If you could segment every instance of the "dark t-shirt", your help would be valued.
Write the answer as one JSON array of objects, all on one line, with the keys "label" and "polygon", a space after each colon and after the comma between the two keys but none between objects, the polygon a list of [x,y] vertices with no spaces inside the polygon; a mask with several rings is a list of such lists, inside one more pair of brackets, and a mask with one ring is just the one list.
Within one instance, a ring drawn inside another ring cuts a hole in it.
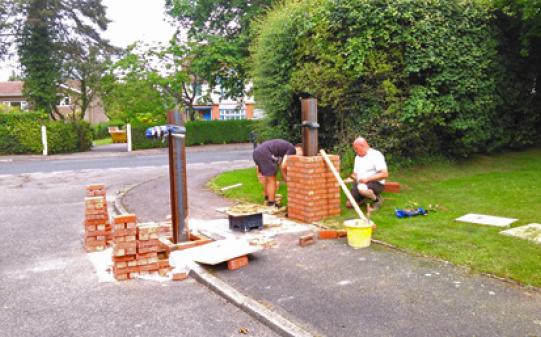
[{"label": "dark t-shirt", "polygon": [[269,140],[262,143],[256,148],[256,152],[264,153],[272,155],[274,160],[279,160],[286,155],[292,155],[296,154],[296,150],[294,145],[284,140],[280,139],[272,139],[274,140]]}]

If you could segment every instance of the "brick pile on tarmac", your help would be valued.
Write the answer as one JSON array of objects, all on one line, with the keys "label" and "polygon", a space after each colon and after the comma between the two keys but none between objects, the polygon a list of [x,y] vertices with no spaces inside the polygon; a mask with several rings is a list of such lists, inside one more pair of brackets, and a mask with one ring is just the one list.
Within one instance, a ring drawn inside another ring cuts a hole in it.
[{"label": "brick pile on tarmac", "polygon": [[109,218],[106,199],[106,192],[105,185],[100,184],[96,185],[90,185],[86,186],[85,210],[84,229],[85,227],[84,240],[84,247],[87,252],[91,252],[100,251],[106,249],[112,239],[112,229]]},{"label": "brick pile on tarmac", "polygon": [[113,264],[113,274],[116,280],[125,280],[133,278],[139,275],[140,269],[136,261],[137,257],[137,233],[136,216],[132,214],[118,216],[113,218],[113,252],[112,256]]}]

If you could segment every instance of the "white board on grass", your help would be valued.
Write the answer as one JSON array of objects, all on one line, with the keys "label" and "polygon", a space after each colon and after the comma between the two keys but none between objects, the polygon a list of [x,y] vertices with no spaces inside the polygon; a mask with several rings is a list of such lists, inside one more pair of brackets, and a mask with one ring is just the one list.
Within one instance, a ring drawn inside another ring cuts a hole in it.
[{"label": "white board on grass", "polygon": [[501,233],[499,234],[516,237],[527,240],[532,241],[538,244],[541,244],[541,224],[534,223],[514,228],[499,232]]},{"label": "white board on grass", "polygon": [[467,214],[463,216],[456,219],[456,221],[470,223],[485,225],[499,227],[509,227],[511,223],[519,220],[517,219],[507,218],[487,215],[475,214]]}]

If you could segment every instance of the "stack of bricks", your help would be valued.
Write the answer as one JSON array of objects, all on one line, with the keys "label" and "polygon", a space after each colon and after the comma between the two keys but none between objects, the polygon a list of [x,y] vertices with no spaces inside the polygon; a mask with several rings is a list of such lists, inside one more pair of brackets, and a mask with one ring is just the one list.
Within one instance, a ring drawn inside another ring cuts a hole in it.
[{"label": "stack of bricks", "polygon": [[154,272],[158,272],[160,268],[158,256],[160,226],[153,223],[147,223],[137,225],[137,254],[136,256],[137,264],[140,270],[140,274],[148,274]]},{"label": "stack of bricks", "polygon": [[87,252],[91,252],[104,250],[112,239],[112,233],[107,206],[105,185],[101,184],[97,185],[89,185],[86,187],[85,210],[85,216],[84,225],[85,229],[84,240],[84,245]]},{"label": "stack of bricks", "polygon": [[[169,257],[167,249],[164,248],[162,244],[158,248],[157,253],[159,268],[159,274],[162,276],[166,276],[172,269],[169,263]],[[172,227],[171,223],[161,223],[159,231],[159,237],[163,237],[172,240]]]},{"label": "stack of bricks", "polygon": [[112,258],[113,262],[113,273],[116,280],[125,280],[133,278],[139,274],[140,270],[137,259],[137,243],[136,239],[137,233],[136,216],[132,214],[116,216],[113,220],[113,254]]},{"label": "stack of bricks", "polygon": [[[292,156],[288,158],[287,165],[288,209],[288,217],[308,223],[314,222],[330,216],[335,216],[340,214],[340,194],[339,185],[322,156]],[[340,157],[336,155],[328,155],[329,158],[338,172],[340,168]]]}]

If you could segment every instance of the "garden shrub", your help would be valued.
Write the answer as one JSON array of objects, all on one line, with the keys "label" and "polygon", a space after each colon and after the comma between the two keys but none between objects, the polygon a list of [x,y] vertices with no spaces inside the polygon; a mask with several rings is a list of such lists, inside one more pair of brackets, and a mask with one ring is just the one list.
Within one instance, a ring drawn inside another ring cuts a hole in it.
[{"label": "garden shrub", "polygon": [[43,149],[41,138],[41,126],[45,125],[47,129],[48,151],[50,154],[72,152],[87,151],[91,148],[92,142],[92,135],[90,125],[85,122],[74,122],[50,121],[46,114],[26,112],[20,113],[0,114],[0,154],[18,154],[41,153]]},{"label": "garden shrub", "polygon": [[[295,141],[300,139],[300,97],[318,97],[320,147],[346,149],[356,136],[363,135],[377,148],[396,159],[437,156],[441,154],[456,157],[464,157],[474,153],[497,150],[511,145],[518,147],[529,144],[539,130],[539,107],[516,110],[519,94],[528,94],[527,85],[508,83],[509,68],[507,62],[499,51],[501,34],[494,22],[493,10],[484,1],[432,0],[405,0],[387,1],[353,0],[347,1],[313,0],[304,2],[290,1],[276,6],[256,27],[256,38],[252,48],[253,77],[256,100],[267,113],[268,138],[280,137]],[[513,97],[509,97],[510,86],[516,86]]]}]

